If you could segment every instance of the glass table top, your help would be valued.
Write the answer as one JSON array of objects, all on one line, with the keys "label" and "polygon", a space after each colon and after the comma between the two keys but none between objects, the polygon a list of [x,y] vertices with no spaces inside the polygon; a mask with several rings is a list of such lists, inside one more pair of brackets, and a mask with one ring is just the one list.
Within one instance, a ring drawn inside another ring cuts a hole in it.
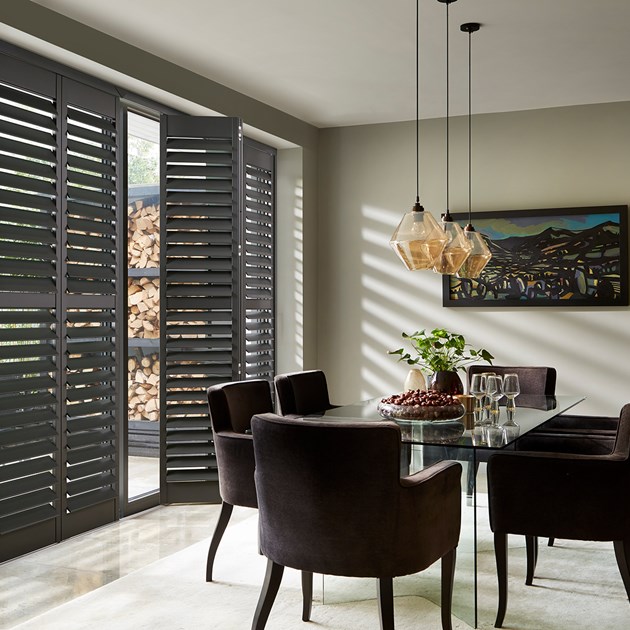
[{"label": "glass table top", "polygon": [[[377,406],[381,398],[375,398],[369,400],[333,408],[320,415],[308,417],[315,419],[337,421],[393,421],[401,427],[401,441],[416,444],[445,444],[467,448],[477,448],[482,449],[499,448],[495,445],[482,444],[473,439],[473,431],[465,426],[464,419],[437,421],[399,419],[387,420],[379,414]],[[542,396],[520,395],[516,401],[516,411],[513,419],[519,430],[505,430],[501,447],[506,446],[519,437],[536,428],[548,420],[568,410],[584,400],[584,396],[575,395]],[[499,426],[504,426],[507,419],[505,407],[500,407]]]}]

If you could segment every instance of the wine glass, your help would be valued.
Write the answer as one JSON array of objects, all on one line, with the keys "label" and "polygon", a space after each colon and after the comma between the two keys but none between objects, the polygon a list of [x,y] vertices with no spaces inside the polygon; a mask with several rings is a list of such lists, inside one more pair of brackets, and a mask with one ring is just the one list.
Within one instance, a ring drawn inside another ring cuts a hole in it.
[{"label": "wine glass", "polygon": [[486,393],[491,402],[491,424],[495,425],[498,424],[499,412],[499,401],[503,396],[503,384],[501,376],[497,375],[487,377],[486,382]]},{"label": "wine glass", "polygon": [[475,374],[472,376],[469,393],[474,396],[476,400],[475,409],[475,425],[482,424],[483,399],[486,395],[486,376],[483,374]]},{"label": "wine glass", "polygon": [[514,426],[515,400],[515,399],[520,393],[520,388],[518,376],[517,374],[507,374],[504,376],[503,387],[503,392],[507,399],[506,410],[508,419],[506,425]]}]

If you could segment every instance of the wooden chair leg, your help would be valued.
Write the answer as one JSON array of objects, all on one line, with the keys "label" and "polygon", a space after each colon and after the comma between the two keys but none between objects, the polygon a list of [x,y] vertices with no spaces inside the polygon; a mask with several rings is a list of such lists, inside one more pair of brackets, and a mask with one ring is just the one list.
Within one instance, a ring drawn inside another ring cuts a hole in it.
[{"label": "wooden chair leg", "polygon": [[393,578],[379,578],[377,587],[378,593],[378,601],[381,626],[381,630],[394,630],[394,618],[393,595]]},{"label": "wooden chair leg", "polygon": [[303,605],[302,620],[306,622],[310,620],[312,605],[313,579],[313,572],[302,571],[301,576],[303,600]]},{"label": "wooden chair leg", "polygon": [[469,461],[467,468],[467,497],[472,497],[474,493],[476,482],[476,477],[478,473],[479,466],[479,462],[475,462],[475,464]]},{"label": "wooden chair leg", "polygon": [[507,534],[503,533],[494,533],[494,543],[498,582],[498,605],[497,614],[494,626],[498,628],[502,627],[506,612],[507,604]]},{"label": "wooden chair leg", "polygon": [[255,612],[252,624],[252,630],[263,630],[266,624],[279,588],[284,570],[284,566],[277,564],[268,559],[266,574],[257,606]]},{"label": "wooden chair leg", "polygon": [[630,540],[622,541],[614,541],[614,546],[615,554],[618,566],[626,592],[628,598],[630,601]]},{"label": "wooden chair leg", "polygon": [[231,516],[233,509],[233,505],[222,501],[222,508],[210,543],[207,560],[206,573],[206,582],[212,582],[213,566],[217,550]]},{"label": "wooden chair leg", "polygon": [[525,585],[532,586],[534,575],[538,557],[538,538],[535,536],[526,536],[526,545],[527,567]]},{"label": "wooden chair leg", "polygon": [[441,558],[441,614],[442,630],[452,630],[452,622],[451,613],[453,589],[456,555],[456,549],[454,548]]}]

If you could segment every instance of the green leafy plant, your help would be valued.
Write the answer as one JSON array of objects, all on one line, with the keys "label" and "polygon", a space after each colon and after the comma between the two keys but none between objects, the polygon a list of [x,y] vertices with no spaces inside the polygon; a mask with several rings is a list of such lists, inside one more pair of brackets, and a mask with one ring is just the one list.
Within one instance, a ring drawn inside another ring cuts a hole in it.
[{"label": "green leafy plant", "polygon": [[486,361],[491,364],[494,357],[485,349],[474,349],[466,341],[463,335],[454,333],[442,328],[436,328],[429,332],[423,330],[417,331],[412,334],[402,333],[402,337],[410,342],[415,352],[416,356],[402,348],[388,352],[388,354],[399,355],[398,361],[403,361],[413,366],[418,366],[430,373],[445,371],[451,371],[464,370],[466,365],[478,361]]}]

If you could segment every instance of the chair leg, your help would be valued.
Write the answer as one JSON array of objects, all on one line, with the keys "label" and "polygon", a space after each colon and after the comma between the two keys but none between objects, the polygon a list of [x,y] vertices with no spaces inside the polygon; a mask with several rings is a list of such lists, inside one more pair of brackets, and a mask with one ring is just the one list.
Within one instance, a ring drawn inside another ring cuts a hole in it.
[{"label": "chair leg", "polygon": [[527,567],[525,585],[532,586],[534,575],[538,557],[538,538],[535,536],[526,536],[526,545]]},{"label": "chair leg", "polygon": [[468,462],[467,471],[467,497],[472,497],[474,493],[475,485],[479,467],[479,462],[475,462],[473,466],[472,462]]},{"label": "chair leg", "polygon": [[266,574],[252,623],[252,630],[262,630],[264,629],[280,585],[284,569],[284,566],[275,563],[268,559]]},{"label": "chair leg", "polygon": [[306,622],[310,620],[312,605],[313,579],[313,572],[302,571],[301,576],[303,600],[303,605],[302,620]]},{"label": "chair leg", "polygon": [[499,601],[495,623],[495,627],[499,628],[502,627],[506,612],[508,591],[507,593],[507,534],[503,533],[494,533],[494,540],[495,556],[497,569]]},{"label": "chair leg", "polygon": [[217,550],[231,516],[233,509],[233,505],[222,501],[222,508],[211,540],[207,558],[206,575],[206,582],[212,582],[213,566]]},{"label": "chair leg", "polygon": [[451,613],[453,589],[456,555],[456,548],[454,548],[441,558],[441,614],[442,630],[452,630],[452,622]]},{"label": "chair leg", "polygon": [[622,540],[620,541],[614,541],[614,547],[617,563],[628,598],[630,601],[630,540]]},{"label": "chair leg", "polygon": [[548,545],[549,547],[553,547],[554,546],[555,538],[551,538],[551,536],[548,540]]},{"label": "chair leg", "polygon": [[393,578],[379,578],[377,583],[379,612],[381,625],[381,630],[394,630],[394,618],[393,595]]}]

